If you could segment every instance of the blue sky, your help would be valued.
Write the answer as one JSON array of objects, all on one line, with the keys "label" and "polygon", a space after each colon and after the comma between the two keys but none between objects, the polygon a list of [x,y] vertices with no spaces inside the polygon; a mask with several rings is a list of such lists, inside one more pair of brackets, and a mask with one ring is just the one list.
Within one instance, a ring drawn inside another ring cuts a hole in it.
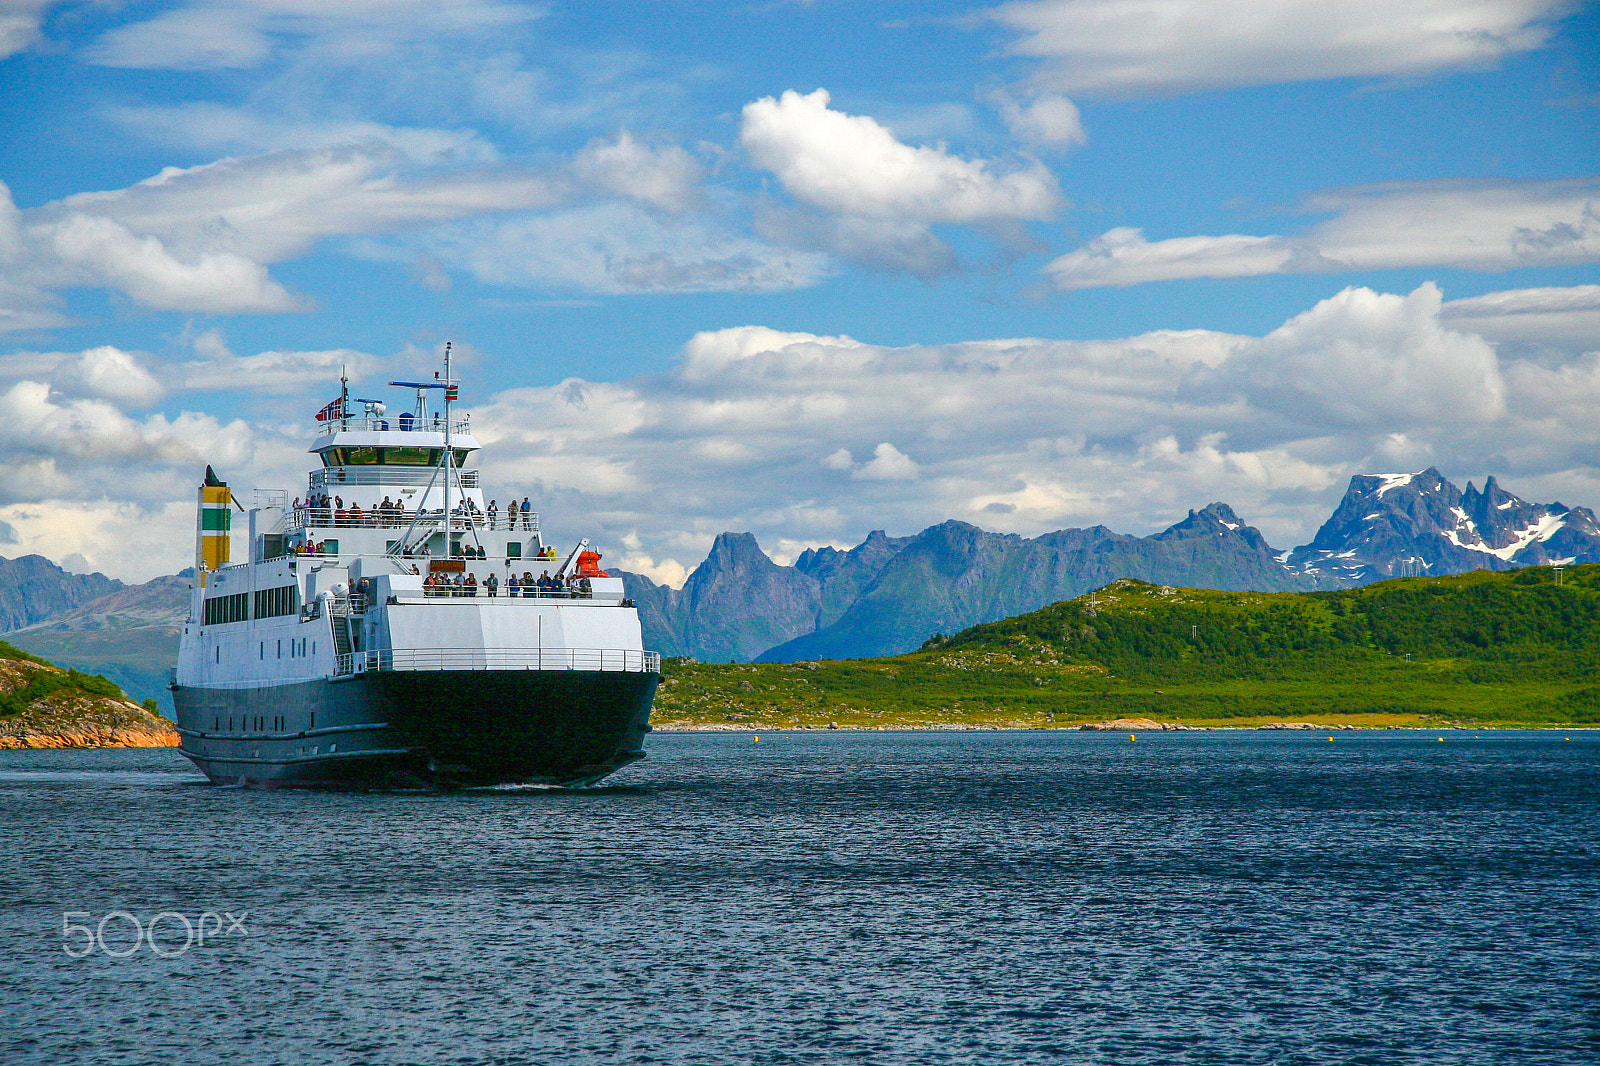
[{"label": "blue sky", "polygon": [[524,3],[506,0],[202,0],[172,3],[0,0],[0,182],[0,453],[0,553],[34,552],[132,580],[178,569],[192,555],[192,484],[208,461],[243,488],[299,486],[309,423],[343,364],[365,383],[431,368],[446,338],[461,350],[490,482],[538,498],[557,536],[592,535],[625,565],[676,582],[722,529],[750,529],[780,559],[816,544],[855,544],[873,527],[903,535],[949,516],[1022,535],[1095,522],[1143,534],[1221,498],[1284,548],[1307,540],[1354,472],[1436,466],[1460,481],[1492,473],[1525,497],[1598,505],[1600,367],[1600,16],[1593,6],[1534,0],[1027,0],[1011,3]]}]

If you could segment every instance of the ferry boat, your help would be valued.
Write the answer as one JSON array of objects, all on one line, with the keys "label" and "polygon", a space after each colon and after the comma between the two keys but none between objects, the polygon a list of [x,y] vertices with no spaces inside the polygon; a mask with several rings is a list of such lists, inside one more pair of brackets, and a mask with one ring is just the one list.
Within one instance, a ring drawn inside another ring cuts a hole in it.
[{"label": "ferry boat", "polygon": [[[518,783],[575,786],[593,783],[641,757],[660,666],[659,656],[643,648],[639,617],[619,578],[608,575],[585,539],[562,552],[542,538],[537,513],[511,505],[491,511],[474,461],[479,448],[467,417],[454,412],[458,391],[447,346],[444,371],[432,380],[389,382],[415,392],[414,406],[391,419],[384,400],[352,398],[342,378],[339,398],[318,412],[320,431],[308,450],[319,459],[302,497],[259,489],[248,512],[209,467],[199,493],[196,575],[171,685],[183,752],[215,783],[273,787],[471,787]],[[249,561],[229,562],[234,510],[248,514]]]}]

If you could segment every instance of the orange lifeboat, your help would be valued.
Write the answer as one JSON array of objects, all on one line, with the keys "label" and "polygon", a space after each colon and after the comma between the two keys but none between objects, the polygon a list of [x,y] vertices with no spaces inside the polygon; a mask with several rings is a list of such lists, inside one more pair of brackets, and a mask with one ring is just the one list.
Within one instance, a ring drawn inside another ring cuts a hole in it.
[{"label": "orange lifeboat", "polygon": [[599,568],[600,553],[593,551],[584,551],[578,555],[576,563],[576,575],[581,578],[587,578],[608,577],[607,572]]}]

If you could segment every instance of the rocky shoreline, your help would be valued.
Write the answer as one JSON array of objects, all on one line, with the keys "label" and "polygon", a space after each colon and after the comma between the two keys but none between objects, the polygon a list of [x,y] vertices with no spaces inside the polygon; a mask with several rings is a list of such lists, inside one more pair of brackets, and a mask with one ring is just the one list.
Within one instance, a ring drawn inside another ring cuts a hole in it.
[{"label": "rocky shoreline", "polygon": [[101,700],[72,700],[57,704],[36,705],[25,712],[0,719],[0,749],[91,748],[141,748],[178,746],[180,738],[173,723],[129,701],[105,699]]},{"label": "rocky shoreline", "polygon": [[[93,748],[136,748],[177,746],[180,739],[174,724],[151,709],[123,698],[115,686],[101,678],[70,674],[53,665],[28,657],[0,658],[0,692],[12,698],[13,707],[30,694],[40,693],[20,710],[0,716],[0,749]],[[3,650],[15,654],[7,645]]]}]

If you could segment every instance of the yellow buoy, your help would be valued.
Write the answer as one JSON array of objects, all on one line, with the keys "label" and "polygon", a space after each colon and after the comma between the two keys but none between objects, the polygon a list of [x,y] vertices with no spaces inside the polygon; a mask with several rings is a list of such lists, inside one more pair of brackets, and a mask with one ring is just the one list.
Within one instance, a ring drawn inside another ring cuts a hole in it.
[{"label": "yellow buoy", "polygon": [[1334,737],[1330,736],[1327,738],[1329,742],[1334,742]]},{"label": "yellow buoy", "polygon": [[1136,741],[1137,738],[1135,734],[1130,734],[1129,738],[1131,742],[1132,741]]},{"label": "yellow buoy", "polygon": [[1441,737],[1436,738],[1439,742],[1443,742],[1445,738]]},{"label": "yellow buoy", "polygon": [[757,735],[753,737],[753,742],[759,742],[761,738]]}]

